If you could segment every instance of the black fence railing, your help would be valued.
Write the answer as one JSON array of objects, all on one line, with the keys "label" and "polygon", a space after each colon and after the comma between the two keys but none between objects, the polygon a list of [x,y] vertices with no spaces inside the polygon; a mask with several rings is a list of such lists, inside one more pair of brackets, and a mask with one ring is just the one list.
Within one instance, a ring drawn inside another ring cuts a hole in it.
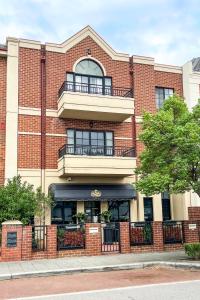
[{"label": "black fence railing", "polygon": [[163,240],[164,244],[169,244],[182,243],[184,242],[183,233],[183,226],[181,221],[167,221],[163,222]]},{"label": "black fence railing", "polygon": [[46,251],[47,249],[47,227],[46,225],[36,226],[33,225],[32,228],[32,250],[35,251]]},{"label": "black fence railing", "polygon": [[130,242],[131,246],[150,245],[154,244],[153,243],[153,234],[152,223],[150,222],[130,222]]},{"label": "black fence railing", "polygon": [[129,88],[114,87],[108,86],[91,84],[83,83],[78,83],[70,81],[64,81],[60,89],[58,94],[59,96],[60,97],[64,91],[79,92],[81,93],[96,94],[111,96],[115,96],[128,98],[132,98],[133,96],[133,90]]},{"label": "black fence railing", "polygon": [[117,222],[111,222],[109,223],[101,223],[101,230],[102,248],[102,252],[116,252],[120,251],[120,224]]},{"label": "black fence railing", "polygon": [[89,145],[91,146],[77,145],[72,145],[64,144],[59,150],[59,158],[60,158],[67,154],[70,155],[78,155],[97,156],[109,156],[128,157],[135,157],[135,149],[132,147],[122,147],[102,146],[95,146]]},{"label": "black fence railing", "polygon": [[81,249],[85,248],[85,225],[83,224],[74,224],[70,225],[57,225],[57,249],[59,250],[63,250],[63,249],[67,250],[74,249]]}]

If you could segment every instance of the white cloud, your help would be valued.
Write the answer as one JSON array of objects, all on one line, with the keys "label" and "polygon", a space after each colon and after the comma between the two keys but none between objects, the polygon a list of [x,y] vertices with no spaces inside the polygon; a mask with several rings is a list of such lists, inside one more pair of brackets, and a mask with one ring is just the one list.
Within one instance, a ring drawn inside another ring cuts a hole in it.
[{"label": "white cloud", "polygon": [[200,56],[200,41],[199,32],[200,22],[199,20],[200,8],[198,4],[198,0],[122,0],[31,0],[10,0],[8,1],[0,0],[0,4],[2,8],[0,12],[0,27],[1,29],[0,42],[5,43],[6,36],[12,36],[39,40],[43,42],[62,42],[83,27],[89,24],[112,45],[115,49],[133,54],[146,55],[155,57],[157,62],[172,64],[182,64],[194,56]]}]

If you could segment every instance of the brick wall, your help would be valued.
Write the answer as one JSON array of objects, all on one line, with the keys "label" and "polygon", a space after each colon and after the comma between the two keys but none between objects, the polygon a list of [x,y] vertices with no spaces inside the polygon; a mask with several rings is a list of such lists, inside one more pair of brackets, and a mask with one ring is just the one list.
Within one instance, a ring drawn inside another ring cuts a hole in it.
[{"label": "brick wall", "polygon": [[[63,144],[67,143],[67,138],[63,136],[56,136],[57,134],[66,134],[66,129],[69,128],[87,129],[90,130],[90,121],[86,120],[66,119],[62,119],[51,117],[46,117],[46,134],[47,132],[46,141],[46,168],[57,169],[58,149],[63,146]],[[41,139],[41,135],[30,135],[20,134],[18,137],[18,168],[40,168],[41,153],[40,151]],[[127,140],[114,139],[115,146],[132,147],[133,143],[132,139],[132,124],[127,122],[122,123],[116,122],[110,122],[94,121],[92,130],[103,130],[114,131],[115,137],[121,137],[130,138]],[[19,115],[19,132],[25,132],[36,133],[40,134],[41,123],[39,116],[31,116]],[[53,136],[48,136],[48,134],[56,134]],[[29,151],[26,150],[28,145]]]},{"label": "brick wall", "polygon": [[[106,71],[106,75],[112,77],[114,87],[122,87],[131,88],[129,69],[129,62],[116,61],[111,59],[110,56],[89,37],[87,37],[64,54],[46,51],[46,108],[57,110],[58,91],[65,79],[67,71],[73,71],[73,65],[79,58],[86,55],[86,49],[91,48],[92,56],[102,63]],[[40,61],[41,55],[39,50],[32,49],[20,48],[19,57],[19,106],[32,107],[41,109],[41,88]],[[41,136],[37,135],[19,135],[18,152],[18,168],[40,168],[41,156],[40,148],[41,142]],[[62,119],[50,117],[46,117],[46,130],[47,134],[65,134],[67,128],[71,128],[90,129],[89,121],[81,120]],[[46,168],[57,168],[57,164],[58,150],[66,141],[65,137],[52,137],[48,136],[46,139]],[[103,122],[95,121],[92,129],[97,130],[113,130],[116,137],[125,137],[132,138],[132,123]],[[31,116],[19,115],[19,132],[27,132],[40,133],[41,129],[41,116]],[[124,146],[131,147],[134,141],[130,140],[115,140],[116,146]]]},{"label": "brick wall", "polygon": [[[183,95],[182,74],[168,72],[156,71],[154,70],[154,66],[150,65],[139,64],[135,63],[133,66],[133,77],[134,87],[135,109],[135,116],[141,116],[145,110],[152,113],[156,113],[157,109],[156,110],[155,93],[155,87],[174,88],[175,93],[179,94],[181,96]],[[144,149],[143,145],[138,139],[142,126],[142,124],[136,124],[136,149],[138,157]],[[139,159],[138,162],[139,164]]]},{"label": "brick wall", "polygon": [[150,65],[138,64],[134,64],[133,67],[133,75],[134,87],[135,109],[135,114],[136,116],[140,116],[142,115],[144,111],[148,111],[152,113],[156,113],[155,98],[155,87],[154,70],[154,66]]},{"label": "brick wall", "polygon": [[[72,256],[85,256],[102,255],[101,246],[102,239],[101,238],[101,224],[96,223],[85,224],[85,249],[79,249],[63,250],[57,251],[57,229],[56,225],[47,226],[47,247],[45,251],[32,251],[32,226],[10,225],[4,225],[2,232],[2,249],[0,257],[0,261],[13,261],[22,260],[39,259]],[[183,249],[183,244],[179,243],[169,244],[163,244],[163,233],[162,222],[153,222],[153,244],[151,245],[130,246],[129,226],[129,222],[120,222],[120,253],[140,253],[170,251],[174,251]],[[187,221],[183,221],[183,234],[185,243],[194,243],[199,242],[199,222],[195,229],[190,229],[188,224],[193,224],[196,222]],[[17,241],[17,247],[13,248],[7,248],[7,232],[17,231],[18,238]],[[91,232],[91,228],[97,228],[96,232]]]},{"label": "brick wall", "polygon": [[179,94],[177,95],[183,96],[183,89],[182,78],[182,74],[167,72],[155,71],[155,86],[162,87],[170,88],[174,88],[175,93]]},{"label": "brick wall", "polygon": [[41,103],[40,102],[40,95],[41,97],[40,90],[41,83],[40,70],[40,50],[33,49],[23,48],[20,47],[19,52],[19,106],[40,108]]},{"label": "brick wall", "polygon": [[65,79],[65,75],[66,71],[71,72],[73,68],[74,63],[81,57],[86,56],[86,51],[88,48],[91,49],[92,56],[101,62],[106,70],[106,75],[113,77],[113,87],[120,87],[129,88],[130,86],[129,63],[112,60],[108,54],[98,45],[94,41],[91,37],[87,37],[77,44],[64,54],[60,54],[52,52],[47,52],[47,86],[50,88],[47,88],[47,108],[57,109],[57,97],[58,91],[62,84]]},{"label": "brick wall", "polygon": [[5,163],[5,138],[6,120],[6,68],[7,62],[5,58],[0,57],[0,185],[3,185],[4,181]]}]

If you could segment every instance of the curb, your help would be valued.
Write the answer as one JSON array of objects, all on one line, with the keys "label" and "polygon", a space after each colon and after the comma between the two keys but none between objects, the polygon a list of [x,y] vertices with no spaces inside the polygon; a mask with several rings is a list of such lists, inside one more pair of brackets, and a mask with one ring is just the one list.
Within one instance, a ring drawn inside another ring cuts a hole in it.
[{"label": "curb", "polygon": [[191,269],[200,270],[200,263],[175,262],[163,261],[154,262],[156,261],[151,261],[149,262],[138,263],[126,264],[115,265],[99,266],[95,267],[63,269],[56,269],[44,271],[37,271],[16,273],[4,274],[0,275],[0,280],[6,280],[23,278],[36,277],[40,277],[51,276],[67,274],[84,273],[112,271],[123,270],[127,270],[142,269],[150,267],[156,267],[160,266],[167,267],[171,267],[179,269]]}]

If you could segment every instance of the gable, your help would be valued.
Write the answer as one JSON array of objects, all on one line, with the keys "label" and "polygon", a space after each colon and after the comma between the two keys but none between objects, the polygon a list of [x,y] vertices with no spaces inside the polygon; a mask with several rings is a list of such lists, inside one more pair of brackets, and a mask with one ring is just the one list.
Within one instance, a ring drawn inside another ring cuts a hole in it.
[{"label": "gable", "polygon": [[60,44],[46,43],[46,50],[49,51],[62,53],[66,53],[66,52],[84,39],[89,36],[91,38],[114,60],[125,61],[129,61],[129,55],[124,53],[121,53],[117,52],[113,49],[89,26],[86,26],[86,27],[68,39],[64,42]]}]

